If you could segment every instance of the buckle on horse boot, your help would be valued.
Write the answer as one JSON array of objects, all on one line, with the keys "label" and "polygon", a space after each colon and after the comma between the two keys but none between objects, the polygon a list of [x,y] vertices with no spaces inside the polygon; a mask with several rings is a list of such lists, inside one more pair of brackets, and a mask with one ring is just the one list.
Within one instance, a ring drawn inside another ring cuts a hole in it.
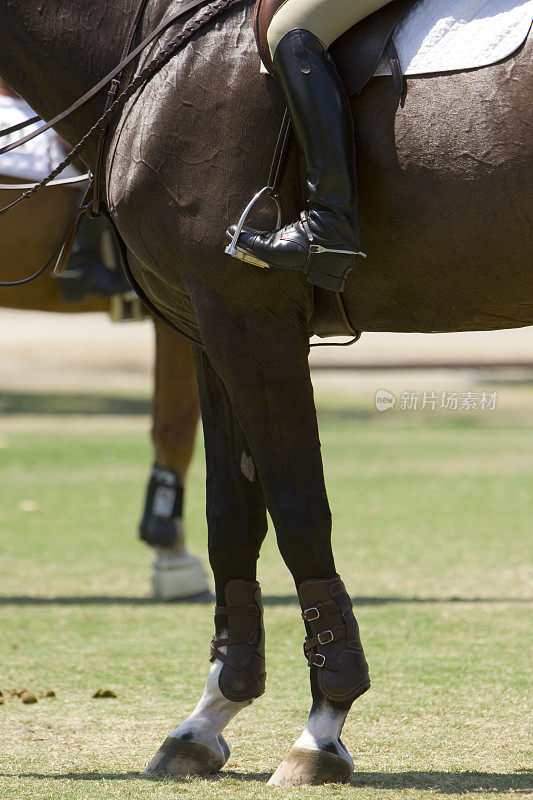
[{"label": "buckle on horse boot", "polygon": [[270,265],[254,256],[238,246],[238,241],[247,218],[256,202],[261,198],[265,196],[275,202],[277,209],[277,214],[276,229],[281,228],[281,203],[279,197],[274,191],[273,187],[266,186],[257,193],[248,204],[244,210],[237,224],[235,232],[230,243],[225,249],[225,253],[258,267],[263,268],[269,268]]}]

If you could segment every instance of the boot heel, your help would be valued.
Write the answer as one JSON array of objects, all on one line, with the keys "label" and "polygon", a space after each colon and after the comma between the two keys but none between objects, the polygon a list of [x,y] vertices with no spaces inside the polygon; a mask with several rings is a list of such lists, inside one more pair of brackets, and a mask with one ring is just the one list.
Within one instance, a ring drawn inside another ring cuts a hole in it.
[{"label": "boot heel", "polygon": [[332,291],[342,292],[345,286],[346,278],[355,265],[358,253],[353,251],[332,250],[324,248],[319,245],[311,245],[308,260],[307,281],[311,283]]}]

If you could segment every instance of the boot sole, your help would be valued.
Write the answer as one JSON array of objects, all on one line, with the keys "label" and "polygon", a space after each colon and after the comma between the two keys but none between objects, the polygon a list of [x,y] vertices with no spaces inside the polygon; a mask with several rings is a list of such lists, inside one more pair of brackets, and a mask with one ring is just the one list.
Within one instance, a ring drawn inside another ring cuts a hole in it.
[{"label": "boot sole", "polygon": [[[262,260],[251,254],[237,244],[233,247],[230,243],[225,249],[226,253],[233,257],[251,264],[257,267],[265,269],[269,269],[270,265]],[[231,238],[229,231],[225,233]]]}]

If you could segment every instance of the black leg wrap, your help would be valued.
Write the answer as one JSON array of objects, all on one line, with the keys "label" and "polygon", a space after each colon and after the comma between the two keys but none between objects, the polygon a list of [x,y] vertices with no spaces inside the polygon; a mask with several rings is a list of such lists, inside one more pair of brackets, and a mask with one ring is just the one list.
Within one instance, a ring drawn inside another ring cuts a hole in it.
[{"label": "black leg wrap", "polygon": [[308,633],[304,645],[304,651],[312,672],[312,681],[322,697],[338,705],[350,704],[370,687],[369,671],[360,638],[358,624],[354,616],[351,601],[341,580],[337,576],[331,579],[320,579],[304,581],[300,586],[298,591],[303,617]]},{"label": "black leg wrap", "polygon": [[[223,666],[219,676],[219,688],[226,698],[233,701],[247,701],[258,697],[264,693],[266,677],[265,662],[265,646],[263,620],[263,609],[259,584],[255,581],[233,579],[226,584],[225,593],[226,607],[216,606],[215,617],[217,633],[213,638],[211,645],[211,661],[218,660],[222,662]],[[221,648],[225,648],[226,652],[222,652]]]},{"label": "black leg wrap", "polygon": [[154,465],[148,487],[144,512],[140,525],[140,538],[152,546],[171,547],[176,543],[176,531],[175,520],[182,517],[184,492],[179,475],[172,470]]}]

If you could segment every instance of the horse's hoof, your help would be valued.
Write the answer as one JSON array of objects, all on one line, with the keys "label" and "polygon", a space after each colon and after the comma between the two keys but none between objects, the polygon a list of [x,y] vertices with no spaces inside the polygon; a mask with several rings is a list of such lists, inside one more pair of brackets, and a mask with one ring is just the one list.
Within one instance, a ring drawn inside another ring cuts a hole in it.
[{"label": "horse's hoof", "polygon": [[284,760],[270,778],[267,785],[274,786],[295,786],[304,784],[317,785],[329,783],[347,782],[353,770],[352,762],[336,754],[323,750],[314,750],[293,746]]},{"label": "horse's hoof", "polygon": [[146,777],[170,777],[205,776],[218,772],[227,761],[230,751],[226,742],[222,736],[218,736],[216,749],[203,742],[181,737],[168,736],[143,772]]},{"label": "horse's hoof", "polygon": [[210,597],[207,579],[200,560],[194,556],[184,552],[176,553],[170,548],[159,547],[157,551],[157,557],[153,563],[152,582],[153,598],[164,601],[177,600],[203,596]]}]

